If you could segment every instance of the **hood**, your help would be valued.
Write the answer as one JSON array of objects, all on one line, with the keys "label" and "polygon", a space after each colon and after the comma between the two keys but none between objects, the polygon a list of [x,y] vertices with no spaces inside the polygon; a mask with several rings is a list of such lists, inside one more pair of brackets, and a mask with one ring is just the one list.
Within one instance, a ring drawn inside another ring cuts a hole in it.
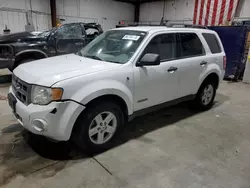
[{"label": "hood", "polygon": [[19,66],[14,70],[14,74],[22,80],[28,83],[33,84],[41,85],[50,87],[57,82],[79,76],[98,72],[111,69],[122,65],[120,64],[113,63],[102,61],[96,60],[79,56],[74,54],[65,55],[49,58],[39,60],[24,64]]},{"label": "hood", "polygon": [[21,33],[17,33],[1,36],[0,39],[0,43],[4,44],[9,43],[20,42],[37,41],[45,40],[45,38],[39,36],[35,36],[35,35],[29,32],[19,32]]}]

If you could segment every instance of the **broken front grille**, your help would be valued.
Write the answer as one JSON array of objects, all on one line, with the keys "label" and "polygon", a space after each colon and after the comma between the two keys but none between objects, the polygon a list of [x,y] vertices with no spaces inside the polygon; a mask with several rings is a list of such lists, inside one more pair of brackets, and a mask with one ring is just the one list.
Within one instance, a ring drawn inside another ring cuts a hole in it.
[{"label": "broken front grille", "polygon": [[0,44],[0,58],[5,59],[13,59],[14,55],[14,50],[12,46],[7,44]]},{"label": "broken front grille", "polygon": [[26,105],[29,105],[30,104],[30,100],[31,88],[32,87],[31,84],[29,84],[23,81],[17,77],[13,74],[12,77],[12,85],[13,91],[15,95],[20,101]]}]

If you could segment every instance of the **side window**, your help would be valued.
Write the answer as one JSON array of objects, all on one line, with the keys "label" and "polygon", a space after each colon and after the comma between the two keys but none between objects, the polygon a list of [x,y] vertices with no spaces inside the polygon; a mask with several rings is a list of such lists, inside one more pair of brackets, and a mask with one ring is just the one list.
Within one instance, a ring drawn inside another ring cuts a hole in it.
[{"label": "side window", "polygon": [[155,37],[150,41],[148,45],[145,49],[143,54],[150,53],[159,54],[160,56],[160,60],[163,61],[171,60],[175,58],[176,45],[175,40],[175,34],[162,34]]},{"label": "side window", "polygon": [[176,49],[175,34],[165,34],[161,36],[160,51],[161,60],[168,60],[175,59],[176,57],[175,53]]},{"label": "side window", "polygon": [[161,36],[159,35],[157,36],[152,39],[151,40],[145,49],[143,55],[148,53],[159,54],[160,56],[160,50],[159,45],[160,47],[160,42]]},{"label": "side window", "polygon": [[59,29],[57,33],[56,32],[56,37],[59,39],[77,39],[82,37],[82,30],[80,25],[78,24],[72,24],[70,25],[65,25],[60,28]]},{"label": "side window", "polygon": [[204,33],[202,34],[206,41],[210,49],[213,54],[217,53],[221,53],[222,51],[222,50],[219,43],[217,38],[214,34],[208,33]]},{"label": "side window", "polygon": [[194,33],[179,33],[179,46],[178,53],[177,53],[179,58],[191,57],[195,56],[199,56],[204,54],[204,49],[202,44],[198,36]]}]

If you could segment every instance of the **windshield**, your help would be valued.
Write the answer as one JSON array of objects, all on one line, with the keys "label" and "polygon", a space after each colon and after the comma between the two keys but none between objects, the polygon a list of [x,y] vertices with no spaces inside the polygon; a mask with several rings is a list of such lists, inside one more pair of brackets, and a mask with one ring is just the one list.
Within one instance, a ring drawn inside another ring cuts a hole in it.
[{"label": "windshield", "polygon": [[90,43],[78,53],[78,54],[83,56],[89,58],[105,61],[118,63],[123,64],[127,62],[133,55],[139,46],[146,35],[146,32],[127,30],[112,30],[106,32],[99,36]]}]

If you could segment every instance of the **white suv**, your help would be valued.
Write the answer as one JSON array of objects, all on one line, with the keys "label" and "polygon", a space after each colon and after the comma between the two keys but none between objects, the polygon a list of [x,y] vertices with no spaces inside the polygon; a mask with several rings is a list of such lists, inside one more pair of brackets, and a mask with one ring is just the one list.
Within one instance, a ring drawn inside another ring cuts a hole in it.
[{"label": "white suv", "polygon": [[78,53],[39,60],[19,66],[14,72],[8,98],[14,114],[19,122],[30,132],[59,141],[65,141],[71,138],[82,148],[87,148],[92,151],[101,150],[109,147],[115,137],[118,133],[123,124],[137,116],[164,106],[175,104],[182,101],[192,100],[196,106],[203,110],[209,109],[212,105],[219,83],[223,78],[226,62],[226,56],[221,42],[217,34],[213,31],[204,29],[184,28],[150,27],[128,27],[108,31],[99,36]]}]

